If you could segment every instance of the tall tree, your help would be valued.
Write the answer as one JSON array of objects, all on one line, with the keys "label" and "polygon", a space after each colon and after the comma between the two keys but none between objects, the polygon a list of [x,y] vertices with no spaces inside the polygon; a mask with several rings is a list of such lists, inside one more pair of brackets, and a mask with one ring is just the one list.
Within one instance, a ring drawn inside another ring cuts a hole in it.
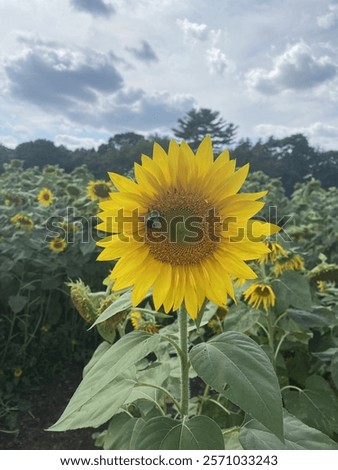
[{"label": "tall tree", "polygon": [[237,126],[224,120],[218,111],[213,111],[206,108],[202,108],[198,110],[191,109],[184,118],[178,120],[178,127],[171,130],[174,132],[175,137],[184,139],[195,151],[199,144],[206,134],[210,134],[212,138],[214,147],[218,150],[222,149],[223,147],[233,143],[237,130]]}]

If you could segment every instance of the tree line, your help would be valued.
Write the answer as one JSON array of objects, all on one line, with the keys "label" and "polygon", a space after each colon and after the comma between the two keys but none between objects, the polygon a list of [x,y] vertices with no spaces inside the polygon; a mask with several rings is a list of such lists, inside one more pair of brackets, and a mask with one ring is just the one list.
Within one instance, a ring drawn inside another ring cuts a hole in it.
[{"label": "tree line", "polygon": [[[286,194],[291,194],[295,183],[310,175],[320,180],[325,188],[337,185],[338,177],[338,151],[322,151],[311,146],[305,136],[301,134],[296,134],[280,139],[271,136],[266,142],[260,141],[254,143],[248,138],[235,143],[237,128],[234,124],[226,121],[221,117],[219,112],[203,108],[198,110],[190,110],[184,118],[179,119],[177,125],[172,131],[176,139],[185,139],[195,151],[199,143],[206,134],[211,135],[216,152],[220,152],[224,148],[230,148],[232,157],[236,158],[239,166],[249,162],[252,171],[262,171],[269,176],[281,178]],[[51,141],[43,139],[22,143],[14,149],[9,149],[0,144],[0,165],[13,159],[23,160],[25,168],[36,166],[40,168],[47,164],[57,165],[69,172],[78,166],[85,164],[96,179],[107,179],[107,171],[112,171],[124,174],[132,169],[134,162],[139,162],[142,153],[151,155],[154,140],[167,149],[171,137],[154,135],[143,136],[134,132],[127,132],[113,135],[106,144],[102,144],[98,148],[70,150],[63,146],[57,146]]]}]

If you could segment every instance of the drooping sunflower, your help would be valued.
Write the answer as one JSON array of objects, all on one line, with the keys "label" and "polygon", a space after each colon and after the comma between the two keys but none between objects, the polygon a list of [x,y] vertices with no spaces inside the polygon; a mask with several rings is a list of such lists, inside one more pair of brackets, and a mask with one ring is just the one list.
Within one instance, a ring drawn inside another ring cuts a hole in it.
[{"label": "drooping sunflower", "polygon": [[304,269],[304,261],[300,255],[296,254],[290,254],[289,256],[279,259],[278,259],[274,265],[273,270],[276,276],[280,276],[283,272],[290,270],[294,270],[295,271]]},{"label": "drooping sunflower", "polygon": [[41,205],[48,206],[52,204],[53,199],[53,195],[51,191],[47,188],[42,188],[38,195],[37,199]]},{"label": "drooping sunflower", "polygon": [[268,241],[266,243],[271,252],[262,255],[259,259],[258,261],[262,264],[266,263],[266,262],[270,261],[273,263],[279,258],[283,256],[287,256],[287,252],[286,251],[279,243],[275,242]]},{"label": "drooping sunflower", "polygon": [[49,247],[52,251],[60,253],[61,252],[65,251],[65,250],[67,247],[67,243],[65,239],[59,238],[55,238],[51,240],[49,244]]},{"label": "drooping sunflower", "polygon": [[262,283],[254,283],[243,293],[244,299],[250,305],[257,309],[262,305],[266,312],[270,306],[274,306],[276,298],[274,293],[272,289],[268,284]]},{"label": "drooping sunflower", "polygon": [[214,160],[211,140],[208,135],[202,142],[195,154],[185,142],[179,144],[171,140],[167,154],[158,144],[154,143],[153,158],[143,155],[140,165],[136,163],[134,167],[136,182],[114,173],[108,173],[118,191],[110,193],[110,199],[99,204],[103,212],[98,214],[102,221],[97,227],[101,230],[112,234],[97,243],[104,248],[98,260],[111,260],[119,258],[111,273],[111,278],[114,282],[114,291],[133,286],[132,299],[133,305],[137,307],[151,287],[155,309],[163,305],[165,312],[178,309],[184,303],[190,317],[195,318],[206,297],[217,305],[226,306],[228,293],[234,299],[234,290],[230,276],[247,279],[258,277],[245,261],[256,259],[270,251],[263,241],[265,237],[277,232],[280,228],[269,223],[251,219],[265,204],[257,201],[267,192],[237,194],[248,174],[249,166],[246,165],[235,172],[235,161],[229,159],[229,151],[224,151]]},{"label": "drooping sunflower", "polygon": [[112,190],[112,189],[111,185],[107,182],[102,180],[98,180],[96,181],[90,181],[88,185],[87,186],[87,194],[90,199],[94,201],[101,201],[109,199],[109,195]]},{"label": "drooping sunflower", "polygon": [[12,223],[17,227],[15,228],[21,229],[25,231],[29,231],[33,229],[34,227],[34,223],[32,219],[28,216],[20,213],[15,215],[10,219]]}]

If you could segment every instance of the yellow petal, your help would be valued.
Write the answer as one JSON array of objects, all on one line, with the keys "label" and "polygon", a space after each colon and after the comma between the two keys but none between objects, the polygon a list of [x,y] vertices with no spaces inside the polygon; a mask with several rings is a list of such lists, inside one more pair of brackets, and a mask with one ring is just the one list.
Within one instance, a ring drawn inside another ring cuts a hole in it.
[{"label": "yellow petal", "polygon": [[137,193],[139,190],[138,186],[135,182],[128,178],[113,172],[108,172],[108,174],[115,187],[120,191],[128,192],[133,193]]},{"label": "yellow petal", "polygon": [[199,146],[196,153],[196,158],[198,166],[198,176],[204,176],[207,174],[213,163],[213,152],[211,139],[209,134],[202,141]]},{"label": "yellow petal", "polygon": [[147,262],[143,269],[139,272],[135,280],[135,281],[132,293],[132,300],[133,306],[137,306],[145,297],[147,293],[153,285],[158,275],[158,272],[160,268],[160,263],[155,260],[152,260]]},{"label": "yellow petal", "polygon": [[153,298],[155,309],[158,310],[165,300],[169,290],[171,287],[171,276],[172,268],[170,264],[166,263],[161,263],[161,266],[157,279],[154,284],[153,293]]}]

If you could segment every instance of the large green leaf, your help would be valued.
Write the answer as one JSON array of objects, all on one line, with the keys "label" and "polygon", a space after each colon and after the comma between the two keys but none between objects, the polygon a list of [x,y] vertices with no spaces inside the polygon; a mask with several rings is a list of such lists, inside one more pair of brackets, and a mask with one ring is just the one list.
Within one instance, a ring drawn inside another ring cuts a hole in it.
[{"label": "large green leaf", "polygon": [[304,276],[298,272],[292,271],[287,271],[281,275],[281,276],[275,283],[279,282],[283,286],[285,290],[288,301],[288,304],[296,308],[303,309],[310,308],[312,304],[310,287],[308,282]]},{"label": "large green leaf", "polygon": [[338,389],[338,350],[337,352],[334,356],[331,363],[330,370],[332,379],[337,389]]},{"label": "large green leaf", "polygon": [[224,330],[229,331],[234,331],[245,332],[251,329],[257,322],[261,315],[260,311],[256,309],[251,309],[248,305],[243,302],[238,302],[238,304],[230,307],[223,321]]},{"label": "large green leaf", "polygon": [[222,432],[220,428],[211,418],[204,416],[196,416],[189,420],[179,421],[164,417],[156,417],[146,422],[138,436],[135,443],[135,449],[140,450],[224,450],[224,442]]},{"label": "large green leaf", "polygon": [[105,341],[101,342],[103,343],[100,343],[87,365],[84,367],[83,372],[83,377],[89,372],[98,361],[108,350],[111,346],[111,344]]},{"label": "large green leaf", "polygon": [[132,418],[129,414],[125,413],[120,413],[112,417],[104,439],[104,449],[115,450],[128,450],[132,449],[130,446],[133,435],[134,430],[140,421],[145,422],[140,418]]},{"label": "large green leaf", "polygon": [[127,399],[131,392],[135,383],[135,373],[126,373],[134,364],[154,350],[159,340],[159,335],[151,335],[145,332],[133,331],[111,346],[86,374],[59,420],[48,430],[61,431],[85,427],[97,427],[113,416]]},{"label": "large green leaf", "polygon": [[310,426],[318,429],[327,434],[332,436],[338,429],[338,400],[330,386],[321,376],[311,376],[306,380],[305,389],[301,391],[288,391],[283,394],[286,408],[299,419]]},{"label": "large green leaf", "polygon": [[310,327],[323,327],[332,325],[336,324],[335,313],[328,308],[322,307],[313,307],[310,311],[306,311],[298,309],[289,308],[287,311],[288,316],[298,323],[305,326]]},{"label": "large green leaf", "polygon": [[207,343],[202,343],[194,346],[190,352],[190,357],[192,365],[198,374],[206,383],[225,396],[253,417],[258,420],[279,437],[283,441],[282,401],[277,377],[269,359],[260,347],[251,339],[243,334],[236,332],[227,332],[215,337]]},{"label": "large green leaf", "polygon": [[[136,381],[137,383],[133,391],[128,398],[127,403],[131,403],[137,400],[144,399],[148,400],[152,402],[156,403],[161,395],[164,393],[155,388],[157,386],[161,386],[168,377],[170,373],[170,365],[167,363],[155,363],[153,366],[141,371],[137,373]],[[148,384],[150,386],[138,386],[137,384]]]},{"label": "large green leaf", "polygon": [[285,445],[258,421],[253,420],[246,424],[241,430],[239,438],[242,445],[245,450],[338,450],[338,445],[326,435],[319,431],[308,426],[284,410]]}]

